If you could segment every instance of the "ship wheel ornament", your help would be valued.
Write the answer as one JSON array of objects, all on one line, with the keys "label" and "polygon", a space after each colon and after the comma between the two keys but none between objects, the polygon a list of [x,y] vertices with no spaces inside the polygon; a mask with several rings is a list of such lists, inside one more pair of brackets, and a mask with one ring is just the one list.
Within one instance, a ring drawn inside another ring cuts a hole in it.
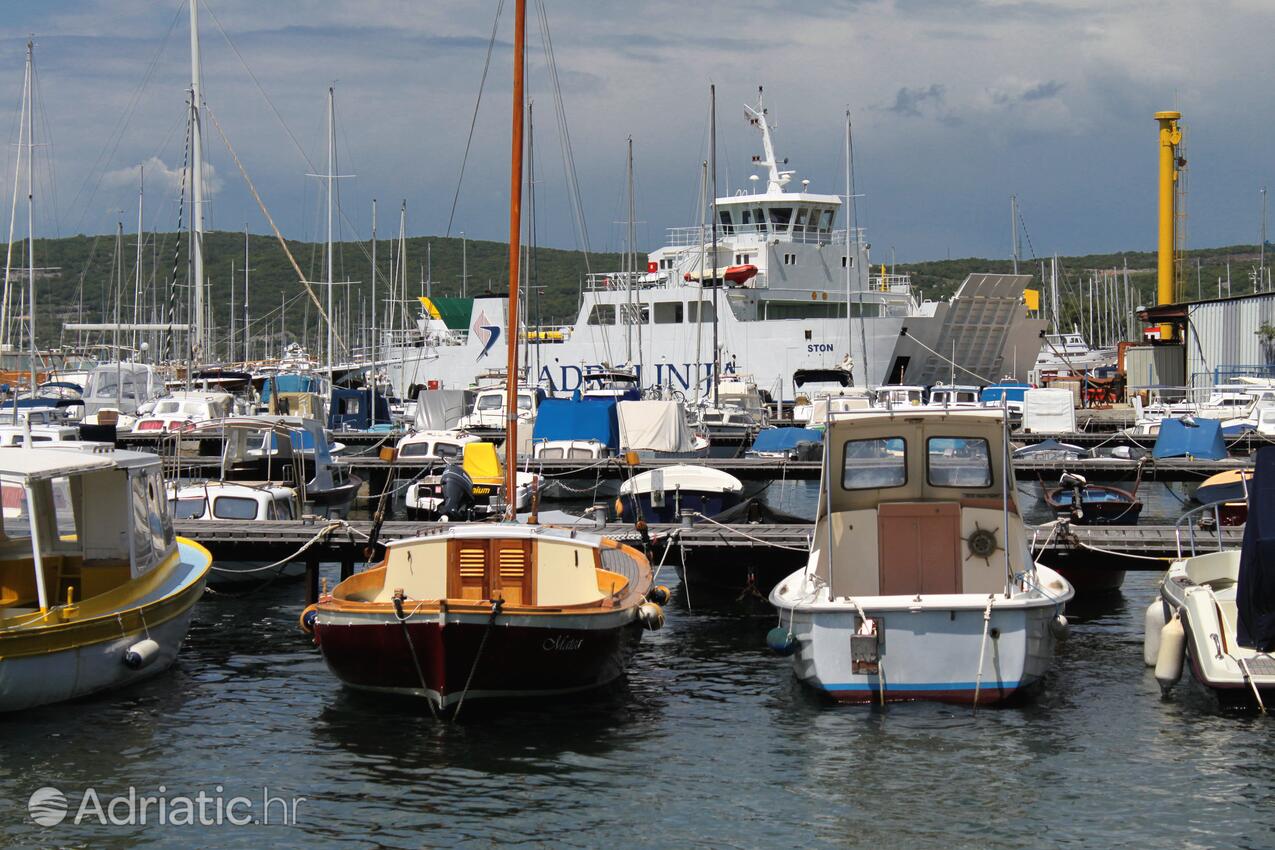
[{"label": "ship wheel ornament", "polygon": [[998,529],[982,529],[976,522],[974,531],[964,540],[968,546],[969,552],[965,560],[975,557],[982,558],[989,566],[991,557],[1000,548],[997,536]]}]

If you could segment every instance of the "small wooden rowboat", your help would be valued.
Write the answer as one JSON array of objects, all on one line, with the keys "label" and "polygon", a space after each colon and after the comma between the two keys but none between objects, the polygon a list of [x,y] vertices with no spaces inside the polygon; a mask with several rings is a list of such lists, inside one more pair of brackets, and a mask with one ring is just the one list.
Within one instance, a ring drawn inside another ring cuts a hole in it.
[{"label": "small wooden rowboat", "polygon": [[645,629],[660,628],[664,615],[654,599],[667,600],[665,588],[653,588],[650,564],[640,552],[611,540],[566,529],[501,524],[494,526],[455,526],[435,534],[388,544],[382,564],[345,580],[302,614],[302,629],[312,632],[330,670],[351,688],[426,697],[438,709],[458,708],[465,699],[560,696],[606,685],[621,677]]}]

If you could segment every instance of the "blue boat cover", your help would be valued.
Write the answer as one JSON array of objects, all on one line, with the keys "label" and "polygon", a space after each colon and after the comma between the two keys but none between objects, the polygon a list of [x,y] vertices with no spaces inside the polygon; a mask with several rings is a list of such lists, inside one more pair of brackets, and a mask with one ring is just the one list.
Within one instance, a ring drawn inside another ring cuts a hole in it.
[{"label": "blue boat cover", "polygon": [[822,442],[822,433],[816,430],[803,428],[788,427],[766,429],[759,432],[751,448],[752,452],[774,452],[787,451],[792,449],[802,442],[809,442],[818,443]]},{"label": "blue boat cover", "polygon": [[619,434],[616,404],[613,400],[582,400],[549,398],[541,401],[538,407],[533,434],[533,442],[552,440],[598,440],[612,450],[619,450]]},{"label": "blue boat cover", "polygon": [[261,393],[262,402],[268,402],[275,387],[279,393],[300,392],[319,392],[321,388],[321,382],[318,377],[310,375],[288,374],[284,374],[270,377],[264,382]]},{"label": "blue boat cover", "polygon": [[390,423],[391,417],[388,401],[383,393],[377,393],[375,399],[375,411],[372,407],[372,391],[368,389],[355,389],[333,388],[331,395],[331,403],[328,427],[334,430],[367,431],[378,423]]},{"label": "blue boat cover", "polygon": [[1258,449],[1253,479],[1250,483],[1248,516],[1244,532],[1236,592],[1237,622],[1237,640],[1240,645],[1267,652],[1275,648],[1275,447],[1268,446]]},{"label": "blue boat cover", "polygon": [[1205,419],[1194,420],[1194,424],[1189,426],[1179,419],[1166,418],[1160,422],[1159,432],[1153,451],[1153,458],[1191,457],[1196,459],[1213,460],[1228,458],[1228,451],[1224,441],[1219,420]]},{"label": "blue boat cover", "polygon": [[1026,390],[1032,389],[1030,385],[1018,382],[1002,382],[983,388],[980,393],[980,402],[1000,402],[1005,395],[1011,402],[1024,402]]}]

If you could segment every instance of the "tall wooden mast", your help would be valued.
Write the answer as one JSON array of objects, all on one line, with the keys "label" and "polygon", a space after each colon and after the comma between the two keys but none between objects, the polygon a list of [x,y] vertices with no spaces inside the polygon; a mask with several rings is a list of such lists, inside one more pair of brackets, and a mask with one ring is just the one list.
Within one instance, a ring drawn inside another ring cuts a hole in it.
[{"label": "tall wooden mast", "polygon": [[521,204],[523,160],[524,76],[526,0],[516,0],[513,75],[509,249],[509,276],[508,319],[506,323],[507,346],[505,475],[506,519],[516,518],[516,484],[518,453],[517,417],[518,412],[517,401],[519,385],[518,354]]}]

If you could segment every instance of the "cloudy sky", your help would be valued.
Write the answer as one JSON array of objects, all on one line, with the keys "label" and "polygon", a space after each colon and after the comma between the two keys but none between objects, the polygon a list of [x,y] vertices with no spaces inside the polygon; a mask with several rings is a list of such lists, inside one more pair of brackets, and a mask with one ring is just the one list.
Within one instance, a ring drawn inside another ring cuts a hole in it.
[{"label": "cloudy sky", "polygon": [[[860,209],[877,259],[918,259],[1009,254],[1009,195],[1018,194],[1028,238],[1024,255],[1152,248],[1155,222],[1156,110],[1180,108],[1187,125],[1189,245],[1201,247],[1258,240],[1262,186],[1272,179],[1275,91],[1269,84],[1269,36],[1275,29],[1275,4],[1268,0],[800,0],[685,3],[668,0],[544,0],[592,249],[617,249],[623,238],[626,137],[633,137],[639,248],[656,248],[666,228],[694,223],[701,160],[706,157],[708,86],[717,84],[721,195],[746,185],[760,141],[742,115],[763,84],[780,154],[815,191],[839,192],[844,183],[844,113],[852,112]],[[371,198],[380,199],[380,233],[397,228],[398,202],[407,199],[409,234],[445,232],[498,0],[202,0],[204,95],[274,217],[290,238],[321,238],[323,190],[306,172],[325,170],[325,88],[336,86],[338,151],[346,236],[368,237]],[[39,228],[47,235],[135,228],[137,167],[147,164],[147,228],[173,229],[184,144],[184,90],[189,84],[188,0],[6,0],[0,39],[0,133],[8,134],[0,185],[9,199],[26,37],[36,42]],[[513,0],[507,0],[451,232],[503,240],[507,226],[509,77]],[[575,247],[555,100],[547,68],[537,0],[532,0],[528,26],[530,93],[535,100],[540,239],[544,244]],[[266,232],[266,225],[211,121],[206,121],[210,227]]]}]

